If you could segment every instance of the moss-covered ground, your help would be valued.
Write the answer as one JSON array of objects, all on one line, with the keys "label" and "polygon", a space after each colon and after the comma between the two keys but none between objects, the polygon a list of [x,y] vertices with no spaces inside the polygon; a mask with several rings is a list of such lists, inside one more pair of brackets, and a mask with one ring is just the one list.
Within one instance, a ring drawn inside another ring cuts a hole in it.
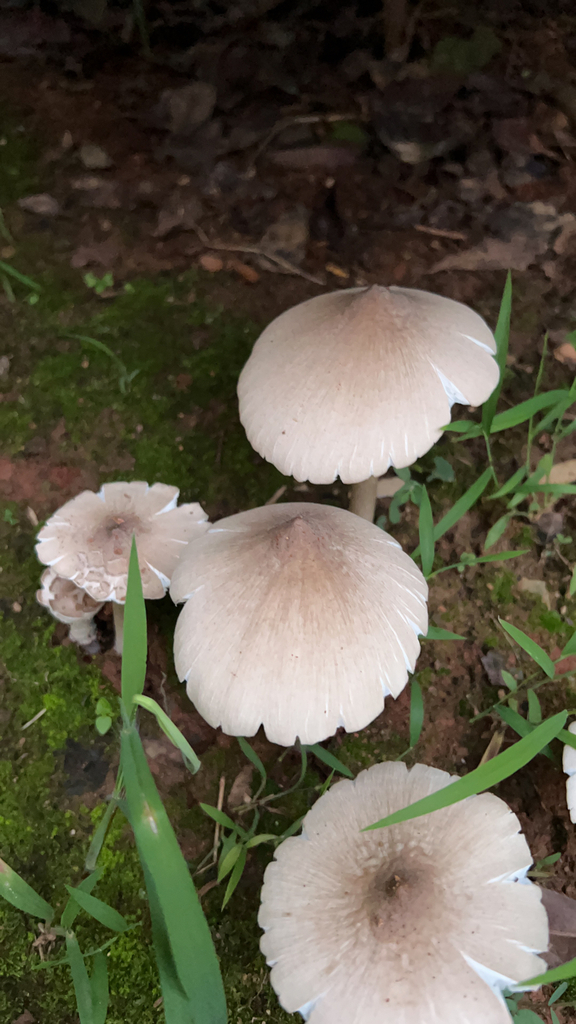
[{"label": "moss-covered ground", "polygon": [[[115,696],[101,663],[61,643],[62,636],[34,600],[40,570],[33,552],[37,522],[80,489],[114,479],[160,480],[180,485],[183,500],[200,500],[212,518],[266,502],[284,480],[252,451],[236,416],[235,383],[259,327],[211,300],[209,278],[192,272],[133,279],[100,298],[59,255],[58,237],[41,225],[11,241],[9,212],[18,196],[49,186],[45,173],[39,174],[35,146],[13,121],[1,123],[0,206],[8,215],[0,221],[0,257],[38,284],[37,290],[0,270],[5,289],[0,306],[0,353],[11,361],[0,382],[0,544],[0,855],[58,909],[65,903],[65,884],[79,882],[90,837],[103,812],[106,783],[117,760],[117,732],[99,738],[94,726],[98,698]],[[420,746],[409,754],[453,771],[476,765],[490,738],[486,719],[471,727],[468,721],[498,698],[483,679],[480,656],[494,647],[508,655],[497,616],[509,617],[549,649],[562,647],[576,622],[576,602],[568,593],[569,570],[535,539],[535,528],[517,523],[505,543],[530,550],[518,563],[469,569],[436,577],[431,604],[435,624],[464,634],[469,641],[464,654],[447,644],[426,644],[418,676],[425,698],[425,723]],[[128,827],[118,815],[104,848],[98,894],[136,926],[113,943],[108,956],[112,997],[108,1024],[150,1024],[163,1019],[141,872]],[[207,890],[204,901],[222,963],[231,1021],[240,1024],[289,1019],[278,1007],[258,945],[257,895],[270,846],[253,851],[240,884],[225,912],[221,910],[222,886]],[[0,1024],[9,1024],[27,1009],[40,1024],[75,1024],[77,1017],[68,968],[42,966],[61,954],[61,942],[39,948],[36,922],[0,903]],[[197,781],[165,786],[166,803],[179,835],[195,838],[190,867],[197,869],[212,841],[213,827],[197,808],[198,797],[215,804],[222,773],[230,784],[246,762],[234,742],[210,745]],[[332,749],[354,771],[408,749],[409,690],[366,732],[337,739]],[[446,439],[441,450],[455,468],[455,480],[430,485],[437,509],[450,506],[484,467],[482,445],[464,451]],[[279,833],[307,809],[327,777],[322,765],[312,762],[300,788],[263,819],[264,830]],[[439,545],[437,567],[478,546],[478,539],[503,510],[497,502],[464,524],[458,536]],[[574,703],[571,675],[541,691],[545,712]],[[266,747],[266,763],[278,787],[287,786],[299,768],[293,753],[278,767],[278,752]],[[545,576],[555,604],[549,609],[537,597],[517,592],[520,575]],[[504,479],[522,445],[522,435],[513,433],[497,443],[496,456]],[[109,937],[99,925],[81,916],[77,932],[84,949]],[[556,852],[545,814],[534,825],[539,855]],[[152,620],[167,638],[175,617],[168,605],[150,610]],[[414,515],[407,513],[395,532],[402,543],[417,543]],[[525,380],[509,374],[509,403],[527,397]],[[558,795],[561,777],[539,761],[536,768]],[[574,561],[576,544],[568,539],[561,552],[568,566]],[[420,466],[421,480],[434,469],[432,454]],[[168,665],[167,689],[179,686]]]}]

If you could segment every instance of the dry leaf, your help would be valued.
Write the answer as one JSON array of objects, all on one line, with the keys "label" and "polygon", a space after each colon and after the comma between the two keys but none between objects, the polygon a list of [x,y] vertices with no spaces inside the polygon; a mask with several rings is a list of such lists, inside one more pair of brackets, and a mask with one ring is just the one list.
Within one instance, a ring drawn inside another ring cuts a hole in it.
[{"label": "dry leaf", "polygon": [[576,459],[572,459],[557,464],[553,466],[547,479],[550,484],[569,484],[576,481]]},{"label": "dry leaf", "polygon": [[576,956],[576,900],[555,891],[542,888],[542,902],[547,912],[549,921],[550,939],[549,951],[544,957],[550,967],[554,967],[571,959]]},{"label": "dry leaf", "polygon": [[558,346],[554,351],[554,356],[556,360],[564,364],[572,367],[576,367],[576,349],[570,342],[566,342]]},{"label": "dry leaf", "polygon": [[377,498],[391,497],[399,491],[403,485],[403,481],[398,477],[394,475],[389,477],[382,477],[378,480],[377,489]]},{"label": "dry leaf", "polygon": [[546,584],[543,580],[533,579],[522,577],[518,584],[518,589],[522,592],[529,593],[540,598],[549,611],[552,605],[551,596],[547,588]]},{"label": "dry leaf", "polygon": [[274,151],[269,154],[269,159],[275,164],[282,167],[292,169],[307,170],[313,167],[321,167],[326,170],[334,170],[341,167],[348,167],[356,162],[360,154],[360,150],[356,147],[339,144],[321,144],[311,146],[283,149]]},{"label": "dry leaf", "polygon": [[432,266],[427,273],[431,274],[446,270],[476,271],[481,270],[514,270],[523,271],[536,261],[537,256],[542,255],[548,249],[548,240],[528,237],[520,234],[508,241],[489,237],[480,244],[462,252],[448,255]]},{"label": "dry leaf", "polygon": [[205,253],[199,259],[199,265],[205,270],[211,273],[215,273],[221,271],[224,265],[223,260],[219,257],[209,253]]},{"label": "dry leaf", "polygon": [[61,212],[61,207],[57,200],[47,193],[43,193],[22,198],[18,200],[18,206],[28,212],[43,216],[54,217],[58,216]]},{"label": "dry leaf", "polygon": [[251,803],[251,782],[254,769],[250,763],[244,767],[236,777],[231,787],[227,800],[228,808],[233,809],[243,804]]},{"label": "dry leaf", "polygon": [[71,266],[76,269],[95,264],[108,268],[115,262],[119,255],[119,247],[116,241],[110,238],[103,241],[89,245],[83,245],[78,247],[74,253],[71,260]]},{"label": "dry leaf", "polygon": [[256,284],[260,279],[259,273],[252,267],[234,257],[232,257],[227,260],[227,269],[233,270],[249,284]]}]

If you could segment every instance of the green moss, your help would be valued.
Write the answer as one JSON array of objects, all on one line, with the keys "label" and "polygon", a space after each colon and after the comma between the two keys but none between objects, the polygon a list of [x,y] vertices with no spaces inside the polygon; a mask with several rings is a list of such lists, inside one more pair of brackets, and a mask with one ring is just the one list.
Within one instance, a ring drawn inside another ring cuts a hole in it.
[{"label": "green moss", "polygon": [[26,132],[20,123],[0,112],[0,208],[15,200],[36,190],[38,186],[38,176],[36,170],[38,151],[37,145]]},{"label": "green moss", "polygon": [[[63,294],[59,288],[54,310],[43,298],[35,307],[20,306],[3,314],[9,321],[3,333],[13,357],[11,374],[20,374],[18,402],[0,403],[0,437],[6,437],[8,452],[18,454],[30,438],[30,429],[47,436],[63,415],[66,432],[59,442],[59,458],[109,463],[105,478],[126,478],[126,468],[114,469],[114,453],[122,450],[124,467],[127,451],[135,461],[131,477],[180,483],[185,498],[199,499],[209,506],[218,505],[224,512],[264,502],[283,479],[272,466],[264,462],[252,451],[237,417],[236,384],[238,374],[249,353],[258,329],[238,318],[209,310],[201,297],[188,302],[193,285],[198,292],[202,285],[192,273],[178,279],[138,280],[105,305],[81,292],[69,326],[62,328]],[[89,342],[69,335],[77,335],[109,348],[111,356]],[[51,294],[52,280],[44,280],[46,294]]]},{"label": "green moss", "polygon": [[497,606],[500,612],[505,608],[514,603],[515,598],[514,591],[517,581],[516,576],[511,572],[504,569],[496,571],[492,574],[486,573],[486,580],[492,585],[491,596],[493,604]]}]

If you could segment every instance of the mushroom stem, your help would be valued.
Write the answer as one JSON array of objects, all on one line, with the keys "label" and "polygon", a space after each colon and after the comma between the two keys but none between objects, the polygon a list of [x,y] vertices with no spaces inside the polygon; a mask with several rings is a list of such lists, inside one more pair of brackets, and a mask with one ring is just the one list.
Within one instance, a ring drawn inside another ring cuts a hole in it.
[{"label": "mushroom stem", "polygon": [[71,640],[82,646],[89,646],[96,638],[96,626],[93,618],[82,618],[70,624],[69,635]]},{"label": "mushroom stem", "polygon": [[114,649],[118,654],[122,655],[123,649],[124,614],[124,604],[119,604],[113,601],[112,605],[113,611],[113,618],[115,634]]},{"label": "mushroom stem", "polygon": [[378,479],[372,475],[367,480],[354,484],[351,489],[351,494],[349,511],[373,523],[376,504]]}]

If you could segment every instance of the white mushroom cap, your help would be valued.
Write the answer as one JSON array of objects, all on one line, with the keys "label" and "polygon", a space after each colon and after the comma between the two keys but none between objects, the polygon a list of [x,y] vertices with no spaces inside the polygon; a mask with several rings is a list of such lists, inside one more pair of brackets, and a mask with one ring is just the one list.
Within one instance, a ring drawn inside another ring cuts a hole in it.
[{"label": "white mushroom cap", "polygon": [[174,649],[176,672],[187,684],[188,695],[209,724],[229,734],[251,736],[263,724],[269,741],[291,746],[298,736],[303,743],[315,743],[333,734],[340,725],[350,732],[364,727],[382,711],[386,694],[397,696],[406,684],[408,670],[413,668],[419,652],[418,633],[427,633],[427,585],[419,569],[391,537],[370,523],[340,508],[304,503],[289,503],[253,509],[217,522],[188,551],[175,571],[170,589],[174,602],[187,601],[177,621]]},{"label": "white mushroom cap", "polygon": [[[576,749],[565,743],[563,750],[563,770],[569,777],[566,782],[566,793],[567,805],[570,815],[570,820],[576,824]],[[571,734],[576,735],[576,721],[574,721],[568,726],[568,730]]]},{"label": "white mushroom cap", "polygon": [[454,402],[478,405],[486,400],[499,380],[494,337],[483,318],[461,303],[421,290],[374,286],[348,289],[318,296],[284,312],[264,330],[239,378],[238,389],[241,421],[253,448],[285,474],[315,483],[329,483],[339,476],[344,483],[356,483],[385,473],[389,466],[406,467],[427,451],[440,437]]},{"label": "white mushroom cap", "polygon": [[409,770],[400,762],[385,762],[360,773],[355,782],[341,781],[322,796],[304,818],[302,835],[282,842],[265,873],[259,922],[265,932],[260,945],[272,969],[271,980],[282,1006],[291,1013],[298,1010],[314,1024],[511,1024],[501,990],[543,972],[547,965],[533,953],[548,948],[548,923],[539,888],[524,878],[532,859],[517,818],[500,798],[486,792],[426,816],[363,834],[360,829],[450,783],[450,774],[419,764]]},{"label": "white mushroom cap", "polygon": [[93,616],[102,608],[102,602],[97,602],[70,580],[58,576],[54,569],[48,568],[43,573],[41,577],[42,588],[37,591],[36,596],[39,603],[48,609],[57,620],[70,626],[69,634],[71,639],[77,643],[87,647],[96,637],[96,629]]},{"label": "white mushroom cap", "polygon": [[103,603],[95,601],[89,594],[70,580],[58,576],[54,569],[48,568],[41,574],[41,589],[37,591],[36,596],[39,603],[50,610],[53,616],[59,621],[70,625],[85,619],[92,619],[101,608]]},{"label": "white mushroom cap", "polygon": [[86,490],[67,503],[52,516],[38,534],[37,555],[41,562],[55,568],[58,575],[72,580],[97,601],[125,602],[129,559],[133,533],[136,537],[144,598],[160,598],[164,596],[177,562],[187,543],[208,528],[207,517],[198,502],[177,507],[178,488],[159,483],[150,486],[144,482],[105,484],[98,493]]}]

